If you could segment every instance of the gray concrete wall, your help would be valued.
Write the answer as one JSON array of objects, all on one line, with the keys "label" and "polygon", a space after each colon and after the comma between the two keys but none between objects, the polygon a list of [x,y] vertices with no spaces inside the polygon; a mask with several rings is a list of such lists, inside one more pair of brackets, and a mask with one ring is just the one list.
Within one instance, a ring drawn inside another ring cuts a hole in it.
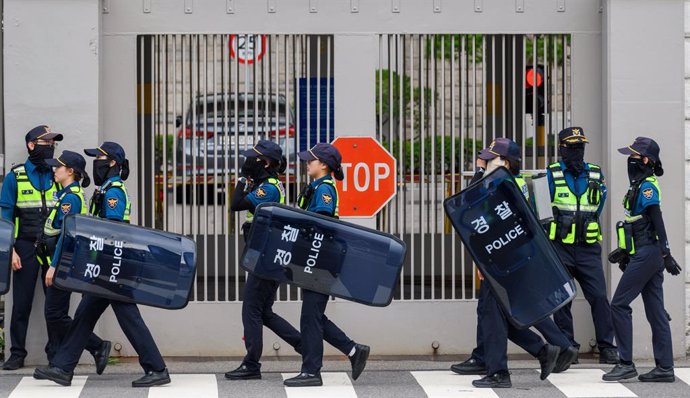
[{"label": "gray concrete wall", "polygon": [[[98,144],[99,64],[99,2],[90,0],[56,0],[48,2],[39,0],[4,0],[4,82],[5,164],[7,170],[12,164],[24,162],[27,156],[24,140],[26,132],[37,125],[47,124],[55,131],[65,135],[65,139],[56,150],[57,155],[64,149],[76,150]],[[45,342],[45,323],[43,319],[43,292],[35,296],[29,327],[28,345],[30,362],[44,360],[43,346]],[[6,341],[9,348],[9,311],[12,307],[11,293],[5,296],[6,302]]]},{"label": "gray concrete wall", "polygon": [[[685,168],[684,134],[683,47],[683,0],[661,0],[652,2],[643,0],[608,0],[604,14],[605,53],[604,70],[604,99],[606,108],[604,130],[607,134],[604,146],[610,196],[608,216],[611,223],[623,218],[623,209],[620,202],[629,186],[625,159],[616,149],[628,145],[638,136],[650,136],[659,142],[665,173],[659,180],[663,194],[662,207],[665,211],[665,222],[673,255],[680,264],[685,264],[685,233],[686,219],[680,216],[684,208],[686,179]],[[664,291],[665,307],[673,319],[671,323],[675,355],[683,355],[685,351],[686,314],[685,307],[685,279],[681,276],[675,277],[665,274]],[[648,357],[652,355],[651,332],[644,316],[642,301],[639,297],[633,304],[635,356]],[[622,272],[612,266],[612,288],[617,285]],[[612,248],[615,244],[615,237],[612,233],[607,237]]]}]

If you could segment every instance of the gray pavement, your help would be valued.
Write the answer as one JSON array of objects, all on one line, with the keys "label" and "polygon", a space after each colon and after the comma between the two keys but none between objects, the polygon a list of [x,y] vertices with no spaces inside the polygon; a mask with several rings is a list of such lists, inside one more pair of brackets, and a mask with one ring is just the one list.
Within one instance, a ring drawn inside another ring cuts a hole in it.
[{"label": "gray pavement", "polygon": [[[580,364],[561,374],[553,375],[546,381],[539,381],[536,361],[515,357],[510,360],[513,389],[474,389],[470,382],[478,376],[460,376],[448,371],[451,364],[465,359],[460,357],[396,358],[372,358],[362,376],[356,381],[351,380],[349,360],[342,358],[328,358],[324,363],[323,374],[325,386],[319,388],[285,389],[282,384],[283,378],[293,376],[299,369],[300,361],[294,358],[265,360],[263,364],[263,379],[254,381],[227,381],[222,374],[238,365],[239,358],[209,359],[167,358],[173,382],[170,386],[148,389],[132,389],[130,382],[142,374],[135,360],[126,358],[119,363],[110,365],[102,376],[95,375],[93,366],[81,365],[77,368],[73,387],[66,388],[42,381],[35,381],[31,376],[34,368],[28,367],[14,372],[0,371],[0,398],[40,397],[61,398],[112,398],[241,397],[323,397],[328,398],[351,397],[399,398],[408,397],[468,397],[472,398],[569,397],[690,397],[690,361],[682,360],[676,362],[677,382],[668,384],[644,384],[635,379],[619,383],[608,383],[601,381],[601,374],[612,366],[599,365],[594,358],[581,358]],[[639,372],[650,370],[654,362],[637,361]]]}]

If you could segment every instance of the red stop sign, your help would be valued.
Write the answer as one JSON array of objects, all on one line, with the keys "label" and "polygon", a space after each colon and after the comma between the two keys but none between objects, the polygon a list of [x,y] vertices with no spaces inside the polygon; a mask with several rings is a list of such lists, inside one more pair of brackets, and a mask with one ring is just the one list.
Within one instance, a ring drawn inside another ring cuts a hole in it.
[{"label": "red stop sign", "polygon": [[386,205],[396,194],[396,160],[378,141],[371,137],[338,137],[332,143],[340,152],[342,156],[342,166],[345,177],[343,181],[336,181],[339,194],[339,214],[343,217],[372,217]]}]

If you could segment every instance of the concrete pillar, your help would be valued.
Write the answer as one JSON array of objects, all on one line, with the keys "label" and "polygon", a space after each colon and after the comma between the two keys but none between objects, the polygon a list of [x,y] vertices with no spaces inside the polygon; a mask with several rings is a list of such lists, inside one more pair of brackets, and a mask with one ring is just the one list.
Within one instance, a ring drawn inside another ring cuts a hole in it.
[{"label": "concrete pillar", "polygon": [[[98,1],[84,0],[4,0],[4,83],[5,147],[9,149],[6,154],[6,171],[12,164],[24,162],[27,156],[24,143],[24,134],[35,125],[47,124],[55,131],[66,135],[55,154],[59,154],[64,149],[79,151],[97,144],[98,128],[99,25],[100,17]],[[43,294],[38,287],[29,326],[27,364],[44,363],[46,359],[43,348],[47,339],[43,317]],[[12,297],[10,292],[5,298],[6,319],[5,323],[6,355],[9,355],[9,332]]]},{"label": "concrete pillar", "polygon": [[[607,224],[611,226],[624,217],[620,203],[628,187],[628,181],[625,157],[617,152],[617,148],[628,145],[638,136],[648,136],[655,139],[660,145],[665,174],[660,180],[663,197],[662,208],[665,212],[665,222],[672,252],[679,264],[685,264],[684,237],[686,218],[677,216],[683,207],[685,181],[684,170],[684,146],[680,144],[684,139],[684,58],[683,54],[684,10],[683,0],[607,0],[604,12],[604,61],[603,66],[604,122],[603,129],[605,133],[604,152],[605,166],[608,171],[609,205]],[[665,274],[664,291],[666,309],[673,319],[672,324],[674,355],[680,356],[685,354],[685,300],[684,277]],[[645,317],[641,300],[635,300],[633,307],[635,357],[652,358],[651,332]],[[617,267],[612,267],[612,287],[614,291],[621,274]],[[610,248],[615,245],[615,235],[608,234]]]}]

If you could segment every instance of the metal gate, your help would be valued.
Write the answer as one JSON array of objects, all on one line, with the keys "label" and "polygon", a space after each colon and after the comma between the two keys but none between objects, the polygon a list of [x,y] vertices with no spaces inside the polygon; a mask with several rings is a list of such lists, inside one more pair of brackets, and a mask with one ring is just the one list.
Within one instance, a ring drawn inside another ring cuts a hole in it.
[{"label": "metal gate", "polygon": [[[261,138],[277,141],[289,161],[284,179],[290,204],[307,180],[295,152],[334,138],[334,90],[348,81],[334,81],[333,70],[337,52],[332,35],[190,34],[140,35],[137,40],[139,121],[138,126],[139,224],[192,236],[198,244],[199,262],[193,300],[205,302],[241,301],[245,274],[237,263],[243,247],[239,228],[245,215],[231,212],[229,200],[244,158],[239,153]],[[382,34],[378,36],[376,79],[376,136],[398,161],[398,194],[376,218],[376,228],[399,236],[409,244],[408,257],[395,298],[404,301],[475,299],[478,286],[473,265],[443,214],[442,199],[462,189],[473,174],[477,152],[497,137],[506,136],[522,145],[524,170],[540,170],[556,158],[556,134],[572,120],[571,97],[570,34],[497,35],[479,34]],[[279,291],[279,301],[299,300],[299,290],[285,286]]]}]

